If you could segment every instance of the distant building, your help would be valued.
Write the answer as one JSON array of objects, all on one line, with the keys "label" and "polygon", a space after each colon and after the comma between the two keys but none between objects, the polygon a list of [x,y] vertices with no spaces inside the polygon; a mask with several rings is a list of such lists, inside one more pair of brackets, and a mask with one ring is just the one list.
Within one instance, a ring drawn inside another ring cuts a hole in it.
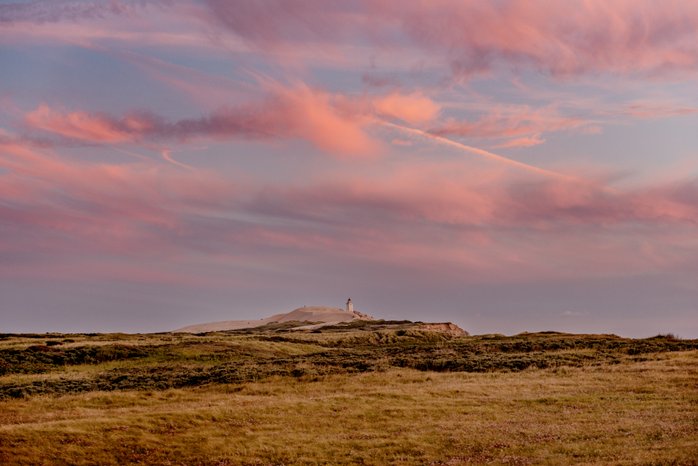
[{"label": "distant building", "polygon": [[346,303],[346,311],[350,313],[353,313],[353,304],[351,298],[349,298]]}]

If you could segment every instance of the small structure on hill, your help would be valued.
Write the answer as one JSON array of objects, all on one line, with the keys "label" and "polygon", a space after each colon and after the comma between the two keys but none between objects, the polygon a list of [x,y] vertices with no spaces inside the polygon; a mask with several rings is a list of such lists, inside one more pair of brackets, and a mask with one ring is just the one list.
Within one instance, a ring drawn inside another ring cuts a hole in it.
[{"label": "small structure on hill", "polygon": [[348,298],[347,302],[346,303],[346,310],[348,313],[352,313],[354,312],[353,308],[353,304],[351,298]]}]

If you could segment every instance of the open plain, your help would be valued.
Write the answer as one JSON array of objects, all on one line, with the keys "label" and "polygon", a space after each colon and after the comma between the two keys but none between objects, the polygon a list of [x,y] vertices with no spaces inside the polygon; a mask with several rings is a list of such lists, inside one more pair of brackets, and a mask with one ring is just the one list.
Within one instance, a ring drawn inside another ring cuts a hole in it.
[{"label": "open plain", "polygon": [[2,335],[0,349],[0,463],[10,465],[65,464],[168,464],[172,465],[305,464],[697,464],[698,455],[698,340],[680,340],[668,335],[645,339],[626,339],[611,335],[577,335],[548,332],[515,335],[456,336],[407,322],[357,321],[305,332],[287,330],[298,323],[277,324],[250,330],[196,334],[64,334]]}]

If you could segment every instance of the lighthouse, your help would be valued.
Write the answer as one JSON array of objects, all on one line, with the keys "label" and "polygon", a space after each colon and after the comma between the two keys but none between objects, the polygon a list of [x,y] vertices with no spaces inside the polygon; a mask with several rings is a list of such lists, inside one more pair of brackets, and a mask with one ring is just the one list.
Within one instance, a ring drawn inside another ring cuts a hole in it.
[{"label": "lighthouse", "polygon": [[346,303],[346,311],[350,313],[353,313],[353,304],[351,298],[349,298]]}]

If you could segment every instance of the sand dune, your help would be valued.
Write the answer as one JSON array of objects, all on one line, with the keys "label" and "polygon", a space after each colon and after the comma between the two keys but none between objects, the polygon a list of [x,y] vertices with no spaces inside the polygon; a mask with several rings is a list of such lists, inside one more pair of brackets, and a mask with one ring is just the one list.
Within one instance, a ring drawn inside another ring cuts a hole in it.
[{"label": "sand dune", "polygon": [[196,333],[218,331],[233,330],[258,327],[273,323],[279,323],[295,321],[314,323],[299,328],[317,327],[359,319],[362,320],[373,320],[373,317],[367,315],[356,311],[351,312],[338,308],[319,306],[306,306],[292,310],[291,312],[277,314],[266,318],[255,320],[232,320],[198,324],[187,326],[173,331],[176,332]]}]

